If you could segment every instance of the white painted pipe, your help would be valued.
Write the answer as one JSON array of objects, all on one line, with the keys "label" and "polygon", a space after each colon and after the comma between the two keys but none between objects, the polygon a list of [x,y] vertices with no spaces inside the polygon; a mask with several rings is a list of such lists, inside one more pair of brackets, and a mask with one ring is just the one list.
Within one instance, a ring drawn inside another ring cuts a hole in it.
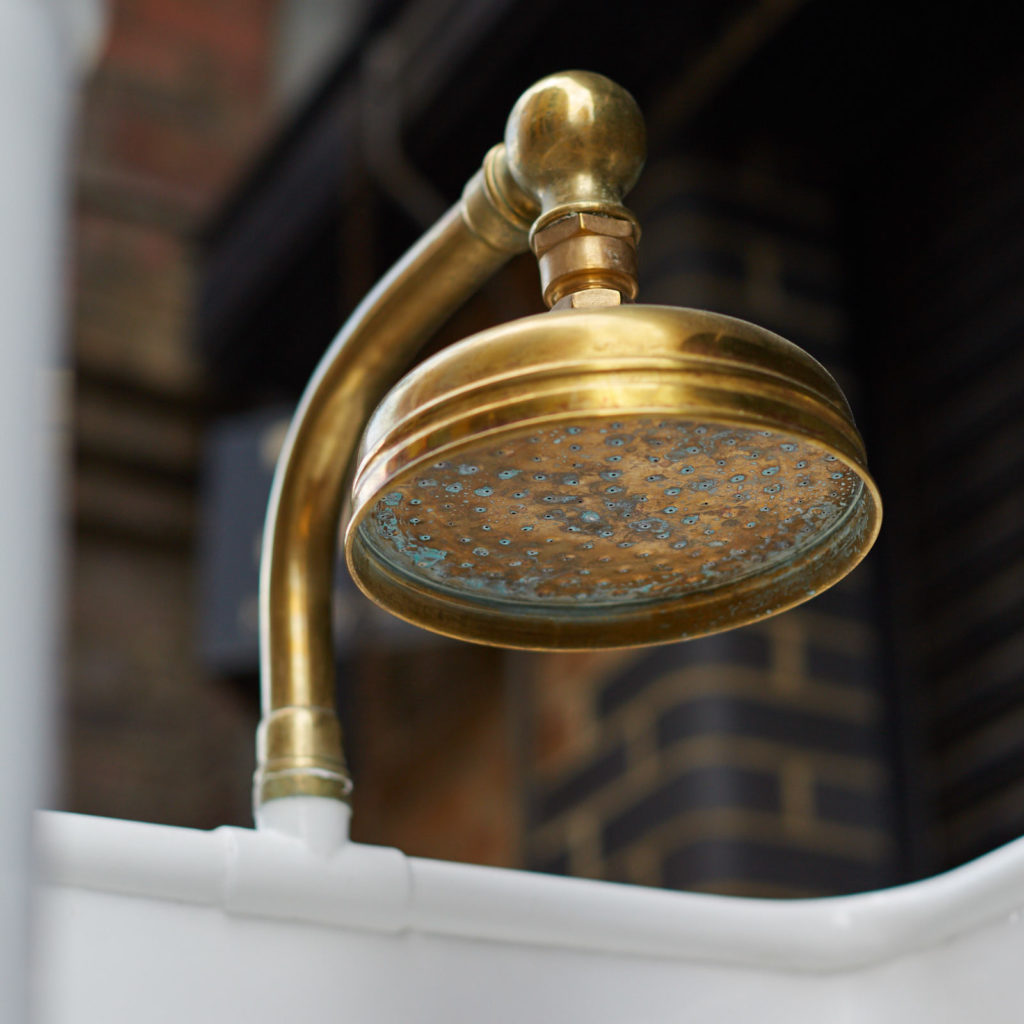
[{"label": "white painted pipe", "polygon": [[97,48],[101,8],[94,0],[0,0],[0,478],[4,485],[0,514],[0,755],[0,982],[4,1020],[15,1024],[28,1019],[28,934],[30,927],[31,813],[48,794],[52,691],[60,640],[58,587],[59,543],[57,431],[59,343],[63,325],[68,142],[77,67]]},{"label": "white painted pipe", "polygon": [[338,800],[314,796],[295,795],[280,798],[256,805],[256,826],[258,830],[280,834],[302,841],[314,856],[326,857],[331,855],[348,841],[351,812],[349,805]]}]

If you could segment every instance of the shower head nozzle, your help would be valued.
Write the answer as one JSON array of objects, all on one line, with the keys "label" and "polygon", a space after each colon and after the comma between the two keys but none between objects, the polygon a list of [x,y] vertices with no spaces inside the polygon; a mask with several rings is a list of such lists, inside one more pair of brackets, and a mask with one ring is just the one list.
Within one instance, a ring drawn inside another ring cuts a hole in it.
[{"label": "shower head nozzle", "polygon": [[689,638],[753,622],[808,599],[848,573],[872,544],[880,522],[880,505],[847,404],[828,372],[802,351],[769,332],[733,318],[669,307],[624,306],[547,313],[494,328],[448,349],[417,368],[382,403],[365,433],[346,542],[349,567],[360,586],[377,602],[414,623],[463,639],[513,647],[567,649],[643,645]]}]

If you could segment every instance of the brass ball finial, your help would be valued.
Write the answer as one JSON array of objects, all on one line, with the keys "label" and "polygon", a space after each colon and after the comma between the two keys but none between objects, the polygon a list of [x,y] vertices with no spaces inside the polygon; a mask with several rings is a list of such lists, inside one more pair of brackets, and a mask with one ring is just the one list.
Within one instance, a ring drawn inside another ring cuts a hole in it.
[{"label": "brass ball finial", "polygon": [[645,155],[645,126],[636,102],[626,90],[601,74],[583,71],[568,71],[545,77],[528,89],[516,103],[507,122],[505,139],[509,168],[518,186],[539,201],[545,214],[561,207],[605,207],[609,212],[621,206],[622,198],[635,183],[643,167]]}]

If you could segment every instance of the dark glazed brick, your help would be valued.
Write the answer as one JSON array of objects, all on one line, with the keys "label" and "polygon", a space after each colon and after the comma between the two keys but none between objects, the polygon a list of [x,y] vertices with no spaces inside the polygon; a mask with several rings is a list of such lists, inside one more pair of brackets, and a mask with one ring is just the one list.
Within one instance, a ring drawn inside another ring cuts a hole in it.
[{"label": "dark glazed brick", "polygon": [[606,685],[600,694],[598,705],[600,714],[609,714],[646,690],[666,674],[688,667],[699,665],[740,665],[746,667],[767,668],[771,655],[769,639],[761,633],[750,630],[738,630],[730,633],[715,635],[698,640],[657,648],[640,655]]},{"label": "dark glazed brick", "polygon": [[624,746],[618,745],[609,752],[580,769],[535,799],[533,819],[537,823],[542,823],[576,806],[601,789],[624,774],[626,765],[626,755]]},{"label": "dark glazed brick", "polygon": [[846,284],[841,273],[826,266],[817,266],[811,264],[798,267],[789,266],[784,269],[782,277],[783,290],[787,294],[840,308],[843,300]]},{"label": "dark glazed brick", "polygon": [[835,244],[835,230],[832,221],[810,216],[795,217],[792,209],[774,210],[771,203],[754,205],[744,201],[741,197],[731,198],[694,186],[666,196],[656,204],[652,204],[645,212],[645,220],[652,225],[663,223],[673,217],[695,213],[719,223],[720,227],[731,230],[737,227],[750,234],[759,228],[762,233],[791,242],[822,245],[827,249]]},{"label": "dark glazed brick", "polygon": [[807,670],[810,676],[817,681],[853,686],[868,686],[880,680],[876,659],[870,655],[857,656],[835,651],[810,642],[806,649]]},{"label": "dark glazed brick", "polygon": [[690,844],[671,853],[663,862],[664,883],[668,888],[683,889],[714,882],[738,880],[786,886],[823,894],[839,894],[879,888],[891,882],[891,870],[887,863],[868,863],[837,855],[793,847],[741,840],[707,840]]},{"label": "dark glazed brick", "polygon": [[845,586],[840,582],[811,599],[804,607],[811,611],[833,615],[843,618],[874,623],[878,612],[873,605],[869,594],[855,586]]},{"label": "dark glazed brick", "polygon": [[660,277],[684,273],[693,274],[701,274],[738,280],[746,278],[747,269],[745,262],[739,253],[709,247],[700,249],[690,249],[674,252],[655,262],[644,265],[644,285],[653,285]]},{"label": "dark glazed brick", "polygon": [[1024,682],[1019,665],[1024,665],[1024,632],[1003,649],[1010,655],[988,660],[980,679],[977,664],[961,674],[947,674],[943,680],[945,685],[958,684],[961,689],[948,697],[941,717],[937,717],[932,731],[939,743],[955,742],[957,738],[967,732],[981,728],[1006,716],[1020,711],[1024,705]]},{"label": "dark glazed brick", "polygon": [[836,822],[866,828],[886,829],[891,826],[893,810],[883,790],[866,792],[836,785],[819,783],[815,787],[815,811],[819,817]]},{"label": "dark glazed brick", "polygon": [[973,808],[969,811],[972,823],[965,828],[955,817],[950,820],[950,838],[944,861],[946,867],[953,867],[975,859],[999,847],[1018,840],[1024,833],[1024,803],[1017,801],[1013,807],[994,805],[989,812],[979,816]]},{"label": "dark glazed brick", "polygon": [[531,859],[528,870],[549,874],[566,876],[570,874],[570,861],[569,854],[564,851],[556,855],[543,860]]},{"label": "dark glazed brick", "polygon": [[680,703],[664,713],[659,720],[657,730],[659,748],[664,749],[683,739],[710,734],[733,734],[791,744],[796,747],[825,750],[834,753],[873,758],[880,753],[880,740],[877,730],[865,726],[791,708],[774,706],[751,700],[717,696],[704,696]]},{"label": "dark glazed brick", "polygon": [[772,774],[739,769],[724,764],[691,770],[662,785],[628,810],[611,821],[603,830],[602,841],[604,854],[609,855],[637,840],[652,829],[692,810],[716,807],[733,807],[777,812],[781,806],[778,779]]},{"label": "dark glazed brick", "polygon": [[947,673],[977,661],[994,648],[1015,639],[1024,620],[1024,594],[1019,599],[1014,601],[1009,608],[997,612],[992,609],[986,618],[983,613],[984,606],[975,605],[970,618],[964,617],[970,627],[964,627],[959,623],[942,633],[936,633],[924,627],[922,631],[931,642],[922,655],[922,669],[926,678],[940,678]]},{"label": "dark glazed brick", "polygon": [[975,745],[973,758],[947,758],[943,773],[944,789],[939,804],[945,816],[954,816],[993,800],[1011,790],[1021,782],[1021,765],[1024,761],[1024,737],[1017,735],[1009,742],[994,748],[990,745],[980,751]]}]

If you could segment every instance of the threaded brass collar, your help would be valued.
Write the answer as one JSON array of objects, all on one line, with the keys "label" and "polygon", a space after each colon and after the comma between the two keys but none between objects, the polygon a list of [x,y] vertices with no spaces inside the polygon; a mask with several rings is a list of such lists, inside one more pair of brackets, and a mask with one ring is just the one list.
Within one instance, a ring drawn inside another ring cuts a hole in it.
[{"label": "threaded brass collar", "polygon": [[591,289],[611,289],[621,294],[625,301],[635,300],[638,290],[637,283],[636,228],[632,219],[591,212],[573,212],[549,222],[533,234],[532,245],[539,264],[544,300],[550,308],[570,294]]}]

